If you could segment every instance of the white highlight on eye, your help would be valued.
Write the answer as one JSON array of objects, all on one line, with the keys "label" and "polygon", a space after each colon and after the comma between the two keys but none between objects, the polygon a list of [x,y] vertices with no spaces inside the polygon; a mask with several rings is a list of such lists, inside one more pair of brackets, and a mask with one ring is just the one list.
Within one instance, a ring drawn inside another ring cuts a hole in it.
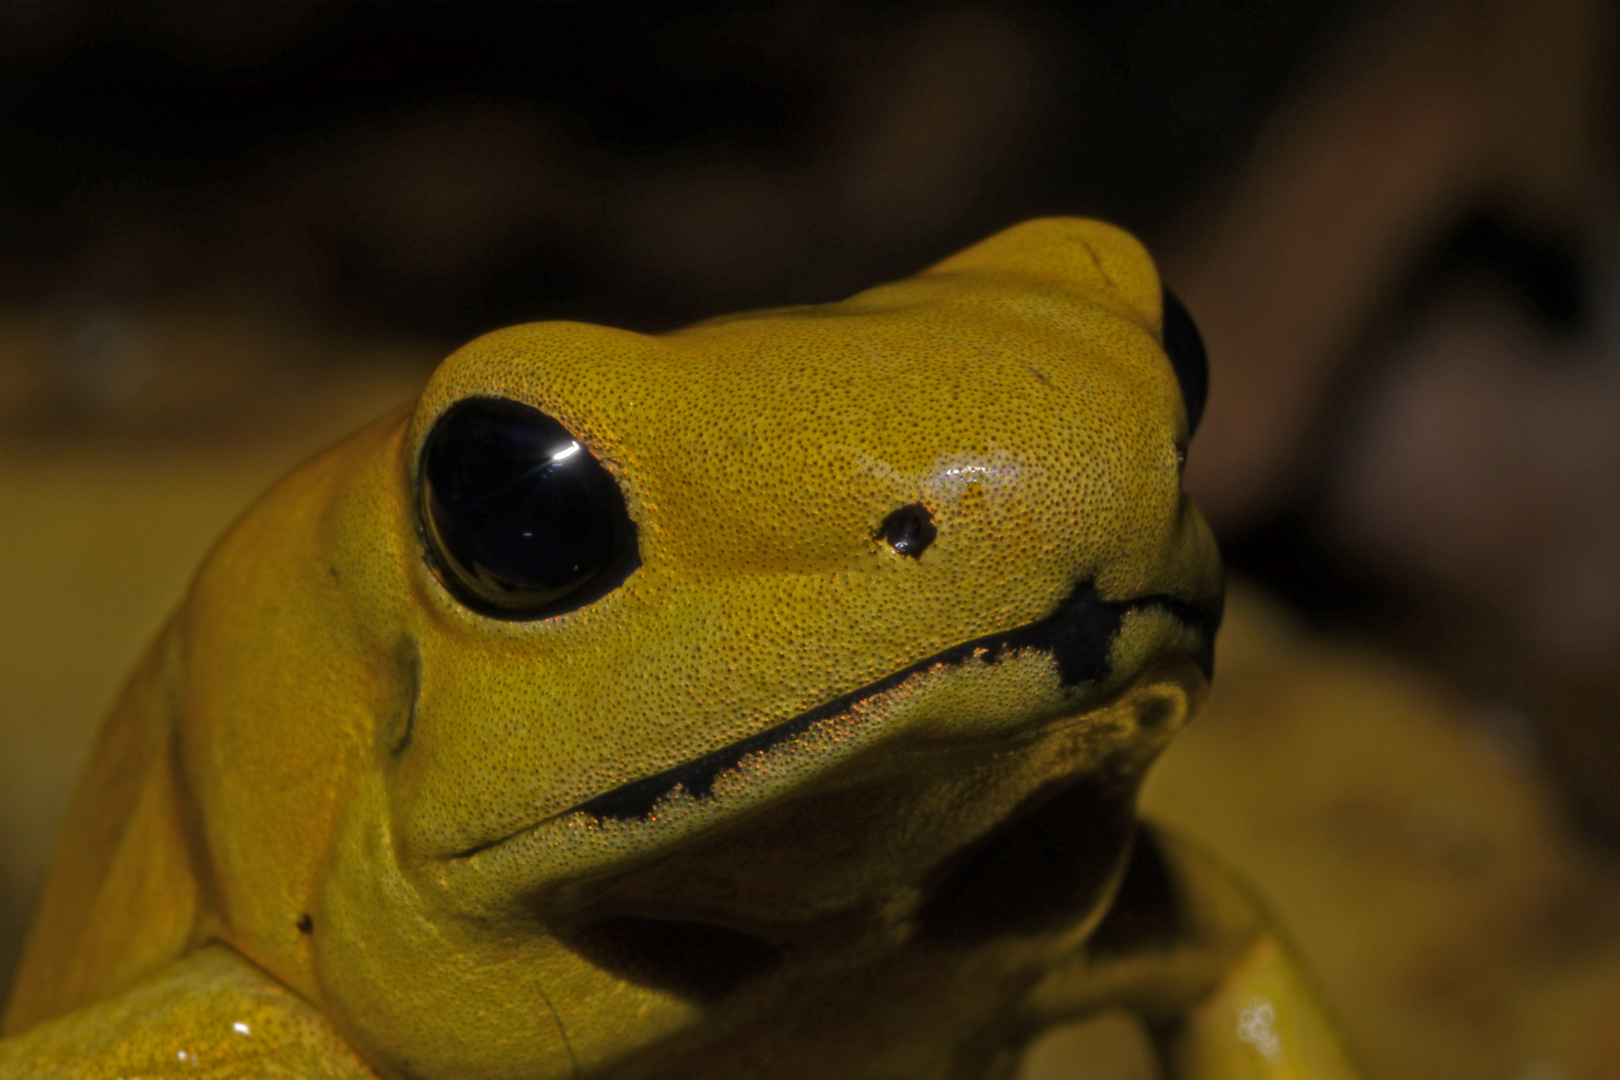
[{"label": "white highlight on eye", "polygon": [[188,1053],[182,1050],[177,1052],[177,1057],[180,1061],[184,1061],[188,1060]]},{"label": "white highlight on eye", "polygon": [[1266,1058],[1275,1059],[1281,1051],[1281,1041],[1275,1029],[1276,1012],[1271,1002],[1263,997],[1256,997],[1249,1000],[1240,1011],[1237,1026],[1237,1035],[1239,1040],[1254,1047]]},{"label": "white highlight on eye", "polygon": [[233,1023],[233,1030],[242,1035],[250,1035],[250,1030],[249,1025],[244,1022],[238,1021]]},{"label": "white highlight on eye", "polygon": [[558,462],[566,459],[578,453],[583,447],[576,441],[569,444],[569,445],[555,452],[550,459],[552,463]]}]

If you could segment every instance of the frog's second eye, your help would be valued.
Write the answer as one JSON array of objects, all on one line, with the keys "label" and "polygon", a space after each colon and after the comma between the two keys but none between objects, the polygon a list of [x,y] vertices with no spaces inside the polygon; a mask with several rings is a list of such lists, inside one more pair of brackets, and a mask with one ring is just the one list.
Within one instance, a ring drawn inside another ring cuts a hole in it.
[{"label": "frog's second eye", "polygon": [[639,564],[636,530],[619,487],[604,467],[560,423],[526,404],[499,398],[472,398],[455,403],[439,417],[426,440],[421,456],[419,514],[433,565],[450,591],[469,608],[502,619],[540,619],[578,608],[616,588]]},{"label": "frog's second eye", "polygon": [[1189,436],[1196,431],[1206,402],[1209,380],[1205,347],[1196,324],[1182,303],[1167,288],[1163,293],[1163,345],[1179,383],[1189,424]]}]

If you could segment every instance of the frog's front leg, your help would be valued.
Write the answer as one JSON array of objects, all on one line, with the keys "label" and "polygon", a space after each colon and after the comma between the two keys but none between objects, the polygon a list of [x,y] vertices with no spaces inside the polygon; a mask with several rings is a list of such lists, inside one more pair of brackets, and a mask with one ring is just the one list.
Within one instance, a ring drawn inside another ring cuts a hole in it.
[{"label": "frog's front leg", "polygon": [[1173,1076],[1197,1080],[1237,1080],[1241,1078],[1310,1078],[1314,1080],[1337,1080],[1360,1075],[1350,1062],[1339,1037],[1294,960],[1274,934],[1259,936],[1241,961],[1214,990],[1167,1030],[1163,1043]]},{"label": "frog's front leg", "polygon": [[1036,986],[1028,1001],[1034,1023],[1045,1026],[1121,1005],[1136,1012],[1152,1031],[1170,1077],[1180,1080],[1355,1080],[1361,1075],[1303,971],[1253,898],[1218,864],[1186,842],[1158,828],[1144,826],[1111,913],[1087,942],[1083,953],[1053,971]]},{"label": "frog's front leg", "polygon": [[171,963],[126,990],[37,1025],[0,1043],[0,1080],[108,1080],[113,1077],[183,1077],[198,1080],[377,1080],[377,1075],[359,1059],[325,1017],[230,948],[211,944]]}]

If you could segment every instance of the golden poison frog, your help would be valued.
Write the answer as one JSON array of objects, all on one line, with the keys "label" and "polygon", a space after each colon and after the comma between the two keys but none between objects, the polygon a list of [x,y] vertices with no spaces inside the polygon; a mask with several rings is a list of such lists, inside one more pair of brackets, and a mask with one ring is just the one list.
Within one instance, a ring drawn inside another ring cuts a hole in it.
[{"label": "golden poison frog", "polygon": [[1352,1076],[1335,1033],[1255,904],[1192,847],[1134,819],[1143,771],[1206,695],[1223,587],[1216,545],[1180,481],[1207,380],[1198,334],[1135,239],[1094,220],[1041,220],[1011,228],[913,277],[832,304],[741,314],[655,337],[566,321],[520,326],[483,336],[445,360],[419,398],[296,470],[260,500],[214,550],[112,710],[66,824],[4,1020],[0,1077],[373,1076],[411,1080],[594,1078],[959,1078],[1012,1075],[1022,1047],[1047,1027],[1113,1007],[1140,1015],[1175,1078]]}]

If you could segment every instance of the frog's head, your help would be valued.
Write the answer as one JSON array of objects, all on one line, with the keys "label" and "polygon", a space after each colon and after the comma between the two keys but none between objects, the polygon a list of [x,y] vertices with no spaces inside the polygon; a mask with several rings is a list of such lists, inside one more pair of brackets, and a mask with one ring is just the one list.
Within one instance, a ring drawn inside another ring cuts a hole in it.
[{"label": "frog's head", "polygon": [[[654,337],[568,322],[522,326],[482,337],[447,359],[416,404],[306,467],[250,515],[214,557],[190,601],[186,739],[218,933],[326,1008],[383,1070],[416,1077],[564,1076],[736,1027],[799,984],[914,944],[969,949],[985,934],[1084,936],[1116,880],[1140,773],[1205,692],[1222,588],[1215,543],[1180,486],[1186,444],[1203,396],[1202,349],[1135,240],[1100,222],[1048,219],[1012,228],[914,278],[829,305],[741,315]],[[1017,848],[1057,844],[1070,871],[1011,882]]]}]

